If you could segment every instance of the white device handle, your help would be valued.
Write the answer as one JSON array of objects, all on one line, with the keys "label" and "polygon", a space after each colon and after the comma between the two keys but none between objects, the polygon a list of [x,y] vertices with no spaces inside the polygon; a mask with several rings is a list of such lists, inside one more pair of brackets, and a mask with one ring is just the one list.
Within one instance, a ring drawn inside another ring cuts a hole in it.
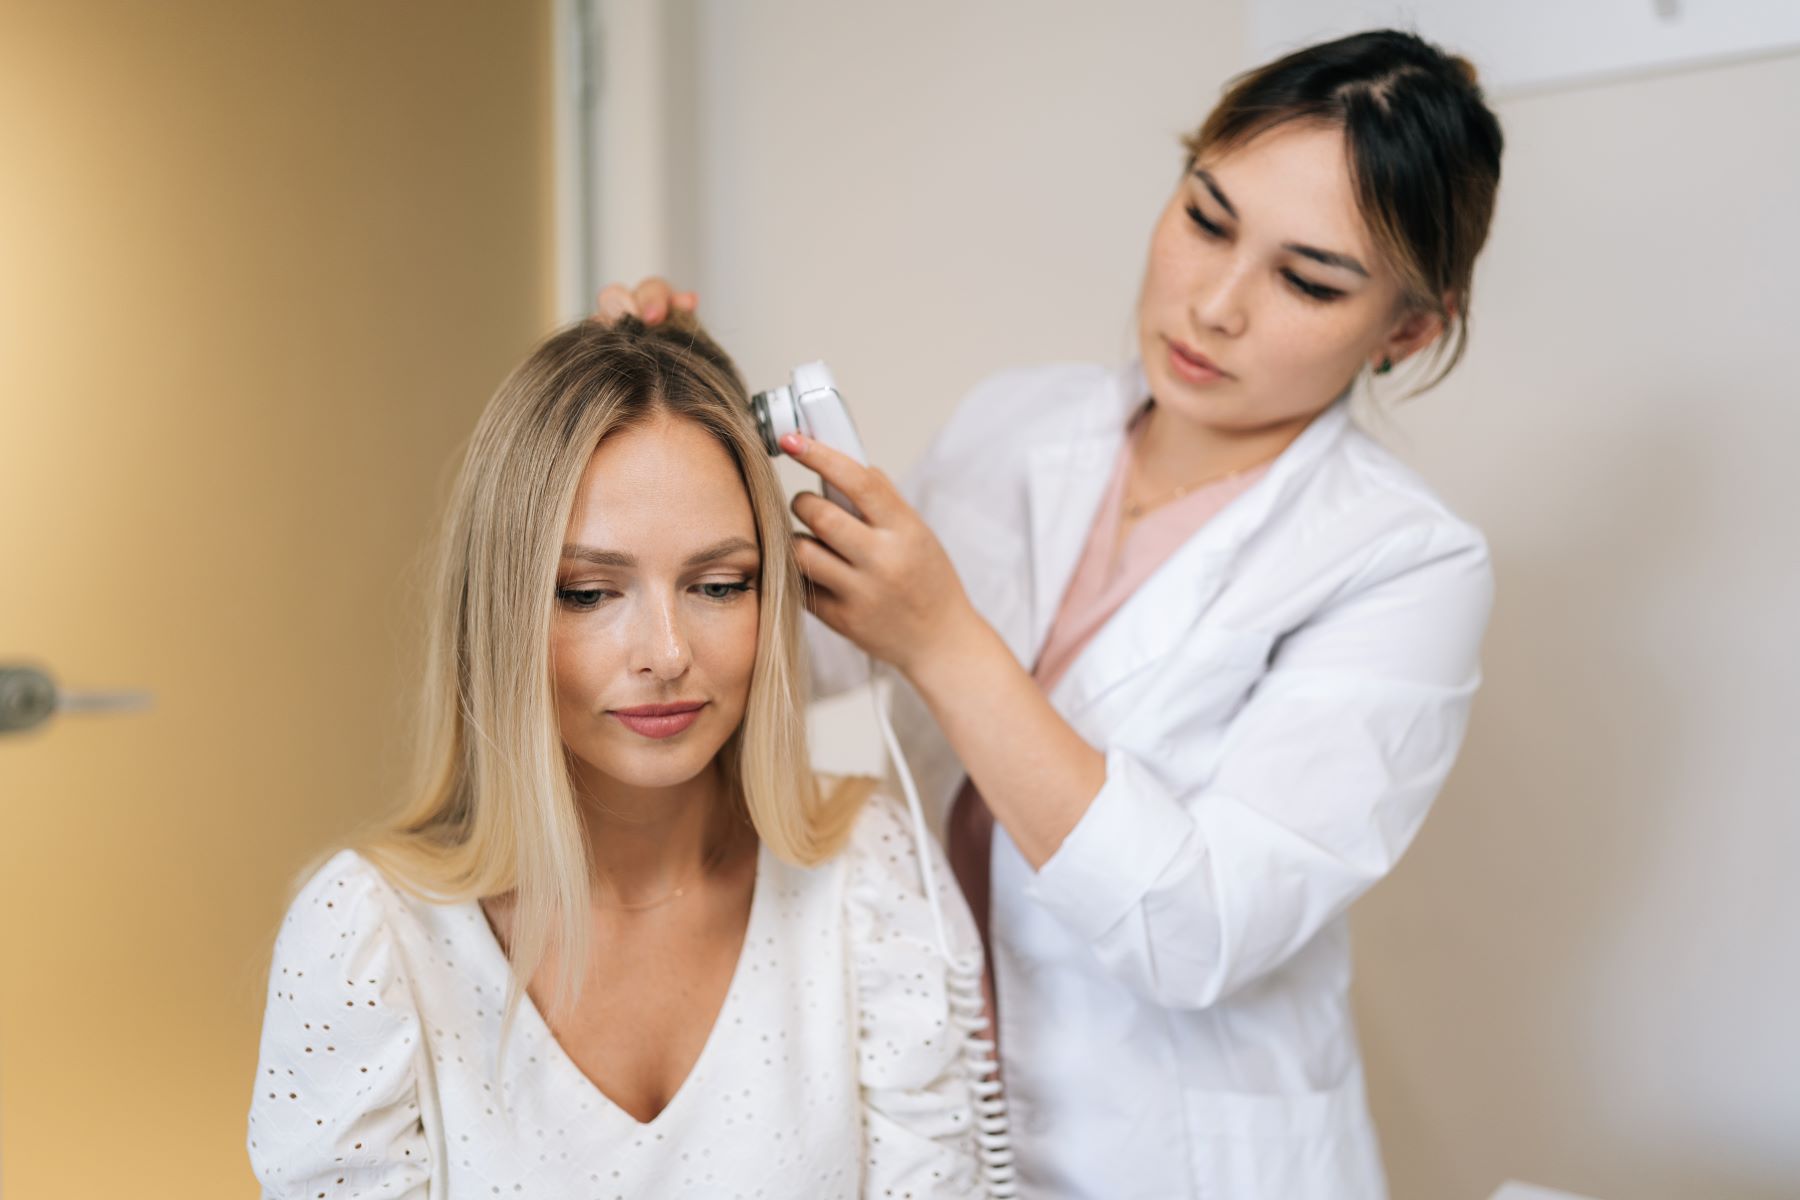
[{"label": "white device handle", "polygon": [[[828,367],[820,360],[796,367],[793,374],[794,403],[799,413],[801,429],[812,437],[855,459],[859,464],[867,465],[868,459],[848,408],[837,389]],[[834,486],[822,481],[826,497],[857,516],[862,516],[847,496]]]}]

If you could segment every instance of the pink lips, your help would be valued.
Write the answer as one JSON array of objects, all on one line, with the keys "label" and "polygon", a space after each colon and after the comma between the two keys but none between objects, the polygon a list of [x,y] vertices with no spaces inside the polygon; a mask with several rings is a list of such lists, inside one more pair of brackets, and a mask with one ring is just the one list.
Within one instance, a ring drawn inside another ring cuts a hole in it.
[{"label": "pink lips", "polygon": [[1184,381],[1195,384],[1207,384],[1231,377],[1205,356],[1172,339],[1166,339],[1169,347],[1168,359],[1171,370]]},{"label": "pink lips", "polygon": [[628,728],[641,735],[655,739],[665,739],[685,731],[696,722],[705,702],[684,702],[677,703],[637,706],[631,708],[608,710],[612,715]]}]

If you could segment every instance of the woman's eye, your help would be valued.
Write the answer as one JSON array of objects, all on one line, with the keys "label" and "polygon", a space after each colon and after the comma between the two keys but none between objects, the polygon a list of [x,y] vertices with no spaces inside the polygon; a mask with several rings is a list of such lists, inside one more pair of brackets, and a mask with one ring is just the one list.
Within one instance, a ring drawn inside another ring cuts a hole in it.
[{"label": "woman's eye", "polygon": [[579,611],[590,610],[598,606],[602,597],[607,594],[603,589],[593,588],[558,588],[556,594],[557,600],[569,608]]},{"label": "woman's eye", "polygon": [[1210,237],[1222,237],[1224,232],[1221,227],[1206,218],[1197,205],[1190,203],[1186,205],[1186,213],[1194,223],[1199,228]]},{"label": "woman's eye", "polygon": [[739,595],[750,592],[752,585],[750,580],[731,582],[708,582],[697,585],[705,598],[721,602],[733,600]]},{"label": "woman's eye", "polygon": [[1284,270],[1283,275],[1292,286],[1305,297],[1318,301],[1329,301],[1337,299],[1344,294],[1341,290],[1313,283],[1290,271]]}]

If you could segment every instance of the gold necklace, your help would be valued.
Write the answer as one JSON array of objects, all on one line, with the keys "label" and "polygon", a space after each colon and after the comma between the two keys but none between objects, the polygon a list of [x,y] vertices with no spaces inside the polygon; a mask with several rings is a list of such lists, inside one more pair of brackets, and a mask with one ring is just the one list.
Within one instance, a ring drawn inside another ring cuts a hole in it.
[{"label": "gold necklace", "polygon": [[683,896],[689,885],[722,862],[732,840],[728,837],[706,856],[680,885],[666,895],[653,900],[641,902],[604,904],[598,907],[614,911],[631,912],[645,911],[659,907]]},{"label": "gold necklace", "polygon": [[1224,482],[1242,475],[1260,465],[1260,463],[1183,484],[1165,495],[1155,496],[1147,500],[1127,501],[1123,506],[1124,519],[1128,521],[1138,520],[1152,509],[1179,499],[1201,487]]}]

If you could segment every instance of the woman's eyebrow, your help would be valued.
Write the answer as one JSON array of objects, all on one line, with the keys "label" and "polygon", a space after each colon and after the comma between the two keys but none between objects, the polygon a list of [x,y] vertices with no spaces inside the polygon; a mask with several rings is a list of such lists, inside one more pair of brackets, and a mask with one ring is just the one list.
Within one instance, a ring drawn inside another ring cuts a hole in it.
[{"label": "woman's eyebrow", "polygon": [[1216,200],[1230,217],[1237,219],[1238,215],[1235,209],[1210,173],[1203,169],[1195,169],[1193,175],[1201,181]]},{"label": "woman's eyebrow", "polygon": [[1345,269],[1365,278],[1369,278],[1369,272],[1360,262],[1351,256],[1294,243],[1284,243],[1283,249],[1326,265]]},{"label": "woman's eyebrow", "polygon": [[[562,557],[600,566],[631,568],[638,565],[638,558],[628,553],[577,544],[565,544],[562,548]],[[713,562],[743,551],[758,551],[756,543],[741,537],[732,537],[689,556],[683,565],[691,567]]]},{"label": "woman's eyebrow", "polygon": [[601,566],[626,567],[634,567],[638,563],[634,556],[621,552],[574,544],[565,544],[562,549],[562,557]]},{"label": "woman's eyebrow", "polygon": [[756,543],[742,537],[732,537],[718,543],[713,546],[689,556],[683,565],[693,567],[716,561],[743,552],[759,553],[759,549]]}]

